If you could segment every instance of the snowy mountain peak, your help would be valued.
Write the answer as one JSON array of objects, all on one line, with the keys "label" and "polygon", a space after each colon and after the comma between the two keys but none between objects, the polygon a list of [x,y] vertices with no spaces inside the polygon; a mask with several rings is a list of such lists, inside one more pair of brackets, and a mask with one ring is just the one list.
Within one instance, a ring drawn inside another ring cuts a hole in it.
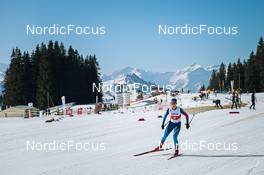
[{"label": "snowy mountain peak", "polygon": [[196,70],[200,68],[204,68],[202,66],[196,63],[191,64],[193,65],[187,66],[181,70],[179,71],[184,72],[191,72]]},{"label": "snowy mountain peak", "polygon": [[124,74],[124,75],[128,74],[132,72],[134,68],[133,68],[129,66],[127,67],[126,67],[118,71],[116,71],[112,74]]},{"label": "snowy mountain peak", "polygon": [[149,84],[149,82],[147,82],[139,77],[137,74],[133,73],[131,74],[129,74],[125,76],[125,82],[128,84],[136,83],[145,84]]},{"label": "snowy mountain peak", "polygon": [[202,68],[202,66],[196,63],[193,63],[193,64],[189,66],[189,70],[192,71],[196,70],[197,69]]},{"label": "snowy mountain peak", "polygon": [[109,80],[102,82],[105,84],[103,85],[116,84],[131,84],[136,83],[150,85],[150,82],[148,82],[142,79],[137,75],[134,73],[130,73],[125,75],[124,74],[120,74],[114,79]]},{"label": "snowy mountain peak", "polygon": [[2,94],[3,86],[4,76],[5,78],[5,73],[8,67],[8,65],[3,63],[0,63],[0,94]]},{"label": "snowy mountain peak", "polygon": [[211,65],[205,68],[209,71],[218,70],[220,67],[220,65]]},{"label": "snowy mountain peak", "polygon": [[5,72],[7,70],[8,66],[7,64],[1,63],[0,64],[0,70],[1,72]]},{"label": "snowy mountain peak", "polygon": [[216,68],[217,66],[204,67],[196,63],[193,64],[185,67],[184,68],[174,72],[156,72],[148,71],[141,69],[129,67],[124,67],[126,68],[119,70],[121,71],[116,71],[112,74],[108,75],[104,75],[102,78],[103,82],[108,82],[109,84],[109,81],[114,82],[129,82],[138,83],[145,82],[150,82],[154,84],[162,86],[163,85],[172,85],[176,89],[180,90],[179,89],[183,88],[185,90],[189,90],[193,92],[197,92],[200,88],[203,85],[207,86],[211,75],[212,70]]},{"label": "snowy mountain peak", "polygon": [[5,73],[1,71],[0,72],[0,83],[2,83],[4,81]]}]

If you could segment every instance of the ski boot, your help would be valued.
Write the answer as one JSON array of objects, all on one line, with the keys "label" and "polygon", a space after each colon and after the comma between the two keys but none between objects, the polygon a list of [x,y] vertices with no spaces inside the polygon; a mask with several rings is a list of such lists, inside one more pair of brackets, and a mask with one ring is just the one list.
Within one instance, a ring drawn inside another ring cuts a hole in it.
[{"label": "ski boot", "polygon": [[163,145],[161,144],[155,148],[153,149],[156,151],[160,151],[161,150]]},{"label": "ski boot", "polygon": [[179,155],[179,151],[180,150],[176,149],[173,156],[175,157]]}]

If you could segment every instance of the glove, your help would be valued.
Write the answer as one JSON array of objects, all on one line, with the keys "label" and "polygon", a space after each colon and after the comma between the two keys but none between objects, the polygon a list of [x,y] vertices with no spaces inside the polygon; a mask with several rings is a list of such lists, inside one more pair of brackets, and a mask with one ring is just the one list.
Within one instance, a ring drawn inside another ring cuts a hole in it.
[{"label": "glove", "polygon": [[190,128],[190,124],[188,123],[186,123],[186,129],[189,129]]},{"label": "glove", "polygon": [[162,123],[161,128],[163,131],[164,127],[164,123]]}]

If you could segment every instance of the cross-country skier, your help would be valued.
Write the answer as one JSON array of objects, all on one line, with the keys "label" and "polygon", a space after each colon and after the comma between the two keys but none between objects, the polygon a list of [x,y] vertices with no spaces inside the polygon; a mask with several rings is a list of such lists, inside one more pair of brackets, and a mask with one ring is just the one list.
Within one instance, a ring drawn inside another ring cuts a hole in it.
[{"label": "cross-country skier", "polygon": [[183,114],[186,118],[186,127],[188,130],[190,126],[189,121],[189,117],[187,113],[181,108],[177,106],[177,101],[174,97],[172,100],[171,98],[171,107],[167,109],[165,114],[163,118],[163,121],[161,126],[162,130],[164,129],[166,120],[168,115],[170,115],[170,120],[167,126],[161,139],[160,144],[155,150],[160,150],[162,147],[166,139],[173,129],[173,138],[175,149],[174,157],[175,155],[176,157],[179,153],[178,144],[178,140],[177,138],[181,128],[181,117]]},{"label": "cross-country skier", "polygon": [[255,111],[255,100],[256,102],[255,92],[253,92],[251,96],[251,103],[252,103],[250,107],[251,110],[252,106]]}]

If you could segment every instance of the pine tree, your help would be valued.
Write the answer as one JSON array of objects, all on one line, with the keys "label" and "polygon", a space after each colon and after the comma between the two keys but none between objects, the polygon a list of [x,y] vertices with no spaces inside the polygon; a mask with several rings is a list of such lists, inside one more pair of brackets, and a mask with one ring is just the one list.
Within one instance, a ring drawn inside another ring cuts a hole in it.
[{"label": "pine tree", "polygon": [[199,92],[207,90],[206,89],[204,84],[200,87]]},{"label": "pine tree", "polygon": [[100,83],[101,84],[99,64],[98,65],[97,59],[95,55],[89,57],[89,69],[90,75],[95,75],[91,77],[90,82],[88,88],[89,86],[89,92],[91,92],[90,100],[94,102],[95,102],[96,97],[96,95],[99,101],[100,101],[102,97],[102,93],[100,92],[93,92],[93,87],[92,89],[93,83],[97,85],[97,87]]},{"label": "pine tree", "polygon": [[24,89],[24,83],[23,74],[22,55],[20,49],[16,48],[12,50],[11,61],[9,68],[6,73],[6,78],[4,82],[5,83],[4,86],[5,89],[4,94],[4,105],[11,106],[25,104],[26,100],[25,101]]},{"label": "pine tree", "polygon": [[258,43],[257,49],[256,52],[256,57],[258,64],[258,68],[260,76],[259,78],[260,80],[259,84],[260,88],[259,86],[259,91],[263,91],[262,92],[264,91],[264,44],[263,37],[261,37]]},{"label": "pine tree", "polygon": [[244,89],[244,75],[245,77],[244,73],[245,75],[244,67],[241,61],[240,60],[239,58],[236,65],[237,65],[237,71],[236,69],[237,77],[237,88],[241,91],[245,90]]},{"label": "pine tree", "polygon": [[39,62],[39,72],[37,80],[37,85],[36,96],[37,104],[40,109],[43,109],[47,107],[47,102],[48,104],[47,97],[47,96],[50,90],[51,85],[50,82],[50,69],[47,57],[47,50],[46,46],[42,43],[41,48],[41,54]]},{"label": "pine tree", "polygon": [[221,87],[219,87],[222,91],[225,90],[226,78],[226,73],[225,64],[222,62],[219,69],[219,81],[220,85],[219,86]]},{"label": "pine tree", "polygon": [[36,98],[34,97],[36,97],[37,85],[37,81],[39,73],[39,64],[41,55],[40,50],[40,48],[38,44],[35,49],[35,51],[33,51],[31,55],[32,63],[32,91],[33,98],[32,101],[34,106],[36,106],[37,102]]},{"label": "pine tree", "polygon": [[32,89],[33,90],[32,67],[32,61],[30,57],[28,52],[24,52],[22,58],[22,63],[21,67],[22,71],[23,87],[23,93],[24,103],[22,104],[26,104],[30,102],[33,102],[34,96]]},{"label": "pine tree", "polygon": [[247,62],[247,66],[245,72],[245,86],[247,86],[247,90],[250,91],[256,91],[260,90],[258,88],[259,84],[258,86],[259,80],[259,73],[257,67],[256,58],[253,51],[252,51],[249,58]]},{"label": "pine tree", "polygon": [[219,90],[219,75],[217,71],[215,70],[213,70],[211,76],[209,83],[209,88],[212,90]]},{"label": "pine tree", "polygon": [[[97,96],[98,100],[100,101],[102,97],[102,92],[93,92],[92,86],[94,82],[97,85],[101,83],[100,76],[100,68],[96,56],[87,56],[86,59],[70,46],[67,53],[64,48],[63,43],[49,41],[47,47],[43,42],[40,47],[38,44],[30,56],[26,51],[22,54],[18,48],[12,50],[11,63],[5,75],[3,96],[5,105],[17,105],[21,104],[25,105],[29,102],[33,102],[35,106],[41,109],[45,109],[47,106],[56,105],[61,105],[61,96],[66,96],[66,102],[88,103],[95,102]],[[48,105],[48,104],[51,99],[52,104]]]},{"label": "pine tree", "polygon": [[234,87],[233,86],[234,90],[238,89],[238,84],[239,84],[238,80],[239,82],[239,77],[237,68],[237,64],[234,62],[232,65],[233,73]]},{"label": "pine tree", "polygon": [[234,73],[233,68],[231,63],[229,63],[227,71],[226,83],[226,87],[230,92],[231,90],[231,84],[230,84],[233,79],[234,81]]},{"label": "pine tree", "polygon": [[231,87],[230,83],[233,79],[234,81],[234,89],[238,89],[242,90],[242,92],[250,91],[263,92],[264,90],[264,42],[262,37],[261,37],[258,43],[257,49],[256,50],[256,54],[252,51],[248,59],[243,61],[243,64],[240,59],[233,63],[229,63],[227,70],[227,71],[224,70],[224,64],[222,63],[220,67],[219,72],[213,71],[211,76],[210,83],[209,87],[212,88],[212,87],[217,88],[216,85],[217,79],[218,79],[222,80],[224,76],[224,72],[226,72],[226,78],[225,88],[229,89],[230,91]]}]

